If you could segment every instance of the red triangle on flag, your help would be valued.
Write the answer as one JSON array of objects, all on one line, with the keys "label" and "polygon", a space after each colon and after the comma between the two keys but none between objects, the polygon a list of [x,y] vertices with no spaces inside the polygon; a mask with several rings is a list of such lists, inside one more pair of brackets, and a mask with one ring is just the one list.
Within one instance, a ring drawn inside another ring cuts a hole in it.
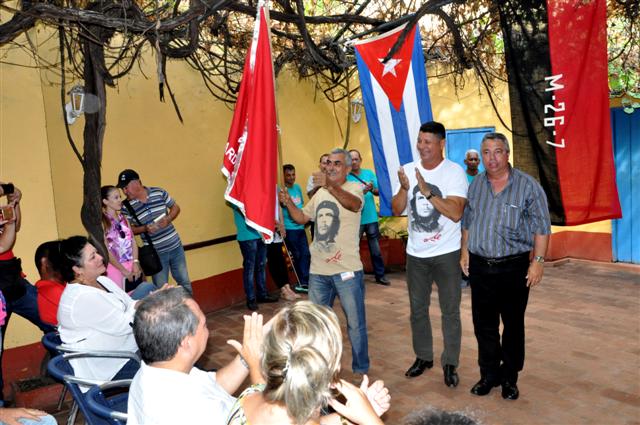
[{"label": "red triangle on flag", "polygon": [[383,64],[382,61],[389,52],[399,37],[405,26],[402,26],[393,31],[383,34],[382,38],[375,38],[356,44],[355,47],[368,67],[371,74],[385,92],[394,108],[399,111],[401,106],[404,88],[411,63],[411,58],[414,44],[415,26],[408,34],[403,44],[393,57]]}]

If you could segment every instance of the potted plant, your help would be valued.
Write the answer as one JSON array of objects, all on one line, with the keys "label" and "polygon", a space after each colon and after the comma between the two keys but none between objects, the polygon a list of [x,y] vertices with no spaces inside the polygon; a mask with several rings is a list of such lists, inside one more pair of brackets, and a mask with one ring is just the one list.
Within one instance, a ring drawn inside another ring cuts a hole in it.
[{"label": "potted plant", "polygon": [[[399,266],[404,268],[406,261],[406,254],[405,252],[408,235],[406,228],[406,217],[379,217],[379,224],[380,236],[379,244],[383,260],[386,268]],[[366,236],[363,236],[360,242],[360,254],[365,273],[369,273],[373,272]]]}]

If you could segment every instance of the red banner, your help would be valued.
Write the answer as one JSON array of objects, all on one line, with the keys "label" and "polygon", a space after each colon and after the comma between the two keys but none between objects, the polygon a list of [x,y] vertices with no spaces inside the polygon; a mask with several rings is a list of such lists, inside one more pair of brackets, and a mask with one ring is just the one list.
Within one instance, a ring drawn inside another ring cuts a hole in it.
[{"label": "red banner", "polygon": [[566,226],[622,217],[615,179],[615,167],[613,159],[609,102],[606,18],[606,0],[579,1],[547,0],[549,46],[552,75],[546,77],[546,92],[550,93],[552,103],[544,104],[544,126],[551,129],[554,139],[545,143],[555,147],[558,178]]},{"label": "red banner", "polygon": [[228,180],[225,199],[238,207],[245,217],[246,224],[261,233],[265,242],[272,242],[275,225],[274,206],[276,202],[277,158],[277,123],[274,80],[268,19],[268,14],[262,2],[258,5],[258,10],[252,43],[247,54],[241,85],[225,151],[222,170]]}]

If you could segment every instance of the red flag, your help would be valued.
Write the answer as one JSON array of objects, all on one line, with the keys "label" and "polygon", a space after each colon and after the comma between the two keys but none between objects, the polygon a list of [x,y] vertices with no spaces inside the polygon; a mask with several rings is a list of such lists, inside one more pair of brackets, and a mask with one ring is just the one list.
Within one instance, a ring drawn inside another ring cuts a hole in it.
[{"label": "red flag", "polygon": [[546,142],[556,148],[557,171],[562,200],[566,216],[565,225],[574,225],[621,217],[621,209],[617,190],[610,118],[608,75],[606,1],[597,1],[568,3],[562,0],[547,0],[549,41],[552,75],[544,79],[548,82],[547,92],[552,93],[552,104],[544,106],[546,126],[552,128],[555,142]]},{"label": "red flag", "polygon": [[274,80],[268,19],[268,13],[263,2],[259,2],[252,43],[247,54],[241,85],[225,150],[222,171],[229,181],[224,198],[239,208],[243,214],[247,225],[261,233],[266,243],[272,242],[275,227],[274,206],[276,202],[277,162],[277,123]]}]

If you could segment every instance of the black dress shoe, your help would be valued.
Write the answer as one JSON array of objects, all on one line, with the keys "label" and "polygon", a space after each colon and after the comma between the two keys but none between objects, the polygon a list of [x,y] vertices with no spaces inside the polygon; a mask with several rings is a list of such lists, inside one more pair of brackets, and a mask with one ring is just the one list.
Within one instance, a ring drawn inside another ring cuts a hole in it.
[{"label": "black dress shoe", "polygon": [[258,297],[257,300],[258,303],[273,303],[278,301],[279,299],[279,297],[267,294],[266,296],[262,297]]},{"label": "black dress shoe", "polygon": [[452,388],[457,386],[459,382],[459,377],[456,371],[456,367],[452,365],[446,365],[443,367],[444,375],[444,381],[447,386]]},{"label": "black dress shoe", "polygon": [[494,382],[489,380],[485,378],[483,378],[473,386],[470,391],[471,393],[480,396],[484,396],[490,393],[493,388],[498,386],[501,384],[498,382]]},{"label": "black dress shoe", "polygon": [[506,381],[502,383],[502,396],[504,399],[513,400],[517,400],[519,396],[519,391],[516,384],[514,383],[506,382]]},{"label": "black dress shoe", "polygon": [[258,309],[258,305],[256,301],[257,300],[247,300],[247,302],[246,304],[248,309],[252,311],[257,311]]},{"label": "black dress shoe", "polygon": [[390,286],[391,284],[391,283],[385,276],[381,276],[383,277],[376,278],[376,283],[377,283],[384,286]]},{"label": "black dress shoe", "polygon": [[433,367],[433,361],[423,360],[417,357],[413,364],[407,371],[404,376],[411,377],[415,377],[421,375],[425,370]]}]

